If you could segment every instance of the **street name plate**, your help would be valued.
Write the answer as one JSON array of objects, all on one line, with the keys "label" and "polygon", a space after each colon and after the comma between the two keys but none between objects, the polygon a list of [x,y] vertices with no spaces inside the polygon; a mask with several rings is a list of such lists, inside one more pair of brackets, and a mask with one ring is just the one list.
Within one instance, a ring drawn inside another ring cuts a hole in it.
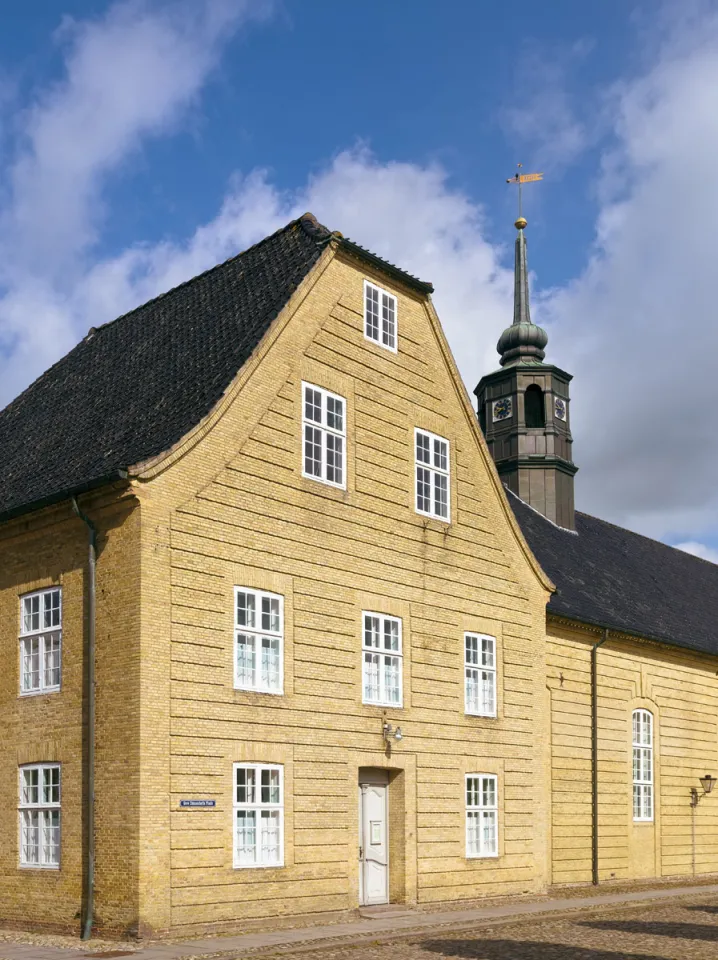
[{"label": "street name plate", "polygon": [[217,802],[213,799],[182,799],[180,802],[180,808],[190,808],[194,809],[203,808],[214,808]]}]

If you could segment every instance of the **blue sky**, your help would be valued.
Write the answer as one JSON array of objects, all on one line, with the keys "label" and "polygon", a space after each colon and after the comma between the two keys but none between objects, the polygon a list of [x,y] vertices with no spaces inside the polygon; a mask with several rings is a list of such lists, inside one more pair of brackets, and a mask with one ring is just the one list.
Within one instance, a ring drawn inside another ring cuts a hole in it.
[{"label": "blue sky", "polygon": [[[546,174],[543,182],[525,190],[535,313],[550,331],[549,357],[575,374],[573,413],[580,507],[712,557],[718,546],[718,497],[713,480],[718,462],[708,410],[716,403],[707,359],[716,336],[708,275],[713,263],[700,238],[706,209],[718,204],[718,191],[709,185],[718,134],[713,92],[718,79],[718,8],[714,2],[636,3],[605,0],[598,6],[558,0],[549,4],[414,0],[332,4],[318,0],[178,0],[110,3],[65,0],[6,6],[0,50],[0,402],[6,402],[93,326],[238,250],[309,206],[330,225],[435,283],[437,306],[469,389],[495,362],[495,339],[509,319],[515,190],[504,183],[519,161]],[[690,319],[700,349],[680,335]]]}]

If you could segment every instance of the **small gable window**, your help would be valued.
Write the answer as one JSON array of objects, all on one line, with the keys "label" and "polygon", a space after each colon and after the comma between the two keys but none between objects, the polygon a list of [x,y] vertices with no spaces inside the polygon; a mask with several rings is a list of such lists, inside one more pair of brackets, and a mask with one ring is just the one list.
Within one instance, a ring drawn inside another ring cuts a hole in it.
[{"label": "small gable window", "polygon": [[423,430],[415,428],[415,439],[416,511],[421,514],[449,522],[450,518],[449,471],[449,442],[445,439]]},{"label": "small gable window", "polygon": [[532,428],[543,428],[545,425],[545,420],[544,397],[543,392],[538,385],[533,384],[527,388],[524,396],[525,412],[525,422],[527,427]]},{"label": "small gable window", "polygon": [[392,351],[397,352],[397,301],[395,296],[365,280],[364,285],[364,325],[365,337]]},{"label": "small gable window", "polygon": [[303,403],[303,475],[337,487],[345,488],[345,473],[344,456],[346,432],[346,403],[344,399],[314,385],[302,383]]}]

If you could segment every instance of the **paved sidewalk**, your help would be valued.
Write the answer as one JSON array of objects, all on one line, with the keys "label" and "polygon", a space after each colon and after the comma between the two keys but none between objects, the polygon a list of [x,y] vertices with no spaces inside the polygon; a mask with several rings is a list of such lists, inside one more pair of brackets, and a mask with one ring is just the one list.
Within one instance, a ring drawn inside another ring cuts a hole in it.
[{"label": "paved sidewalk", "polygon": [[418,935],[448,927],[453,931],[507,919],[535,916],[547,917],[599,908],[718,895],[718,884],[647,889],[630,892],[596,894],[584,897],[546,898],[536,901],[449,911],[425,912],[399,907],[354,921],[321,926],[229,936],[212,937],[178,943],[164,943],[157,941],[141,946],[119,942],[110,949],[105,944],[102,948],[50,947],[4,941],[0,943],[0,960],[71,960],[93,956],[117,957],[125,955],[136,960],[180,960],[210,955],[216,957],[240,957],[261,951],[288,952],[294,948],[297,952],[362,940],[376,941]]}]

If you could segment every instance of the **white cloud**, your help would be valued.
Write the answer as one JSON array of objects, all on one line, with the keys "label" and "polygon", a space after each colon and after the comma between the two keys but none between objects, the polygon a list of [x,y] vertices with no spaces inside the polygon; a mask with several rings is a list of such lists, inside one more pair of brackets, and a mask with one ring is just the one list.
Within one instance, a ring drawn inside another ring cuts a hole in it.
[{"label": "white cloud", "polygon": [[685,541],[674,545],[679,549],[713,563],[718,564],[718,550],[712,548],[700,542],[694,541]]},{"label": "white cloud", "polygon": [[148,137],[168,132],[193,102],[221,56],[221,48],[243,21],[267,12],[269,4],[263,0],[183,0],[167,5],[130,1],[113,5],[102,19],[77,22],[67,20],[58,32],[58,41],[64,48],[64,76],[52,88],[41,93],[22,116],[13,159],[0,175],[4,200],[0,223],[0,351],[10,354],[9,361],[0,364],[3,399],[8,398],[74,342],[80,332],[70,306],[83,282],[85,259],[104,222],[102,190],[107,178]]},{"label": "white cloud", "polygon": [[718,349],[715,286],[715,249],[711,237],[718,197],[713,158],[718,150],[718,118],[714,92],[718,84],[718,16],[703,17],[689,44],[684,31],[677,46],[663,46],[651,71],[631,84],[624,84],[616,101],[615,146],[604,158],[603,200],[595,248],[585,273],[551,300],[551,355],[574,374],[573,426],[576,457],[581,469],[577,479],[578,500],[591,511],[659,537],[704,536],[718,521],[718,446],[715,441],[715,412],[718,395],[712,361]]}]

